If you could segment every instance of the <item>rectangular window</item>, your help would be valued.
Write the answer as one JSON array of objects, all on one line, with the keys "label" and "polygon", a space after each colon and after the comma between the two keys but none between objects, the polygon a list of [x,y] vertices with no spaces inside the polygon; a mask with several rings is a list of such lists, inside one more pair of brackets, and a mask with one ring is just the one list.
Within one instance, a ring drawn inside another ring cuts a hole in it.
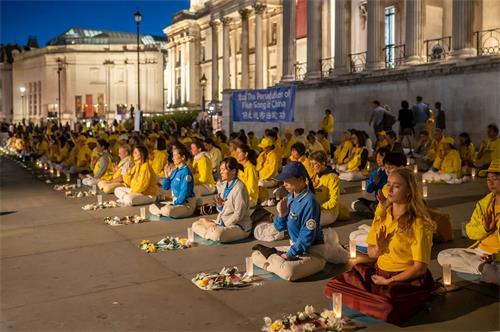
[{"label": "rectangular window", "polygon": [[395,20],[396,10],[394,6],[390,6],[385,8],[385,35],[384,33],[385,38],[386,56],[386,61],[390,67],[394,67],[395,63]]}]

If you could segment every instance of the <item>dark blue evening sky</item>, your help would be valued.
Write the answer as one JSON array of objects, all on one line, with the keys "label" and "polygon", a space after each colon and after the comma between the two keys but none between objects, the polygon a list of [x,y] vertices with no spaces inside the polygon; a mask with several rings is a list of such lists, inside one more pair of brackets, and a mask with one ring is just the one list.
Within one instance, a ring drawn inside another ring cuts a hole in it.
[{"label": "dark blue evening sky", "polygon": [[18,43],[24,45],[30,35],[36,36],[41,47],[45,45],[49,40],[73,27],[119,31],[124,32],[135,32],[136,28],[133,15],[137,8],[141,11],[143,18],[141,24],[141,33],[163,36],[162,30],[172,22],[172,16],[181,10],[189,8],[189,0],[137,1],[24,1],[20,0],[8,1],[0,0],[0,43]]}]

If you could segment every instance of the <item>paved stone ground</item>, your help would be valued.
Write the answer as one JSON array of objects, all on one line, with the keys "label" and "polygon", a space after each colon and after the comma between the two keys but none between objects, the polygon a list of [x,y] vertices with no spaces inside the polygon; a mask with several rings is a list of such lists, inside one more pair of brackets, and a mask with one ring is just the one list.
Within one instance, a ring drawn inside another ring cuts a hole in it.
[{"label": "paved stone ground", "polygon": [[[223,266],[236,265],[244,270],[244,257],[248,256],[255,240],[240,244],[200,247],[174,252],[166,252],[148,255],[138,249],[137,244],[142,239],[158,240],[166,235],[184,235],[193,218],[169,222],[150,222],[131,226],[110,227],[103,224],[103,216],[139,214],[139,208],[122,208],[88,212],[81,210],[82,205],[92,202],[95,198],[68,199],[31,175],[12,161],[1,158],[0,222],[1,256],[1,331],[30,330],[68,331],[73,330],[142,330],[239,331],[259,331],[265,315],[278,319],[282,314],[296,312],[309,303],[320,309],[328,307],[330,302],[323,296],[323,287],[328,279],[350,267],[328,265],[324,272],[300,282],[291,283],[277,280],[265,280],[262,286],[233,291],[206,292],[200,290],[189,281],[197,272],[218,270]],[[454,282],[464,288],[434,299],[428,311],[420,313],[403,327],[408,330],[421,331],[500,330],[499,317],[498,288],[461,280],[454,274]],[[468,220],[475,204],[487,191],[484,179],[458,186],[431,185],[429,191],[429,204],[452,214],[457,239],[452,243],[435,245],[430,267],[435,277],[441,276],[441,270],[435,259],[438,251],[447,247],[466,246],[469,242],[460,238],[460,224]],[[361,224],[369,222],[355,217],[353,221],[334,224],[344,243],[348,237],[348,233]],[[360,195],[359,182],[346,184],[347,194],[342,194],[342,202],[349,204]],[[399,330],[399,327],[374,321],[363,320],[369,330]]]}]

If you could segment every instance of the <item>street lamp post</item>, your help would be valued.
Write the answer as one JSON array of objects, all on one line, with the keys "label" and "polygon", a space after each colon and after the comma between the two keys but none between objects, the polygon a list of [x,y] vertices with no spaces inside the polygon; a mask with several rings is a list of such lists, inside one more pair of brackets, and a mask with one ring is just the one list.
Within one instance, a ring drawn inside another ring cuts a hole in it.
[{"label": "street lamp post", "polygon": [[203,114],[204,117],[205,115],[205,88],[207,84],[207,79],[204,73],[200,79],[200,85],[202,89],[202,96],[201,107]]},{"label": "street lamp post", "polygon": [[57,70],[58,78],[58,115],[59,125],[61,125],[62,124],[61,119],[62,108],[61,91],[61,72],[63,69],[63,63],[61,59],[59,58],[57,58],[57,62],[58,66]]},{"label": "street lamp post", "polygon": [[21,111],[22,119],[26,118],[25,117],[25,113],[24,115],[25,109],[24,104],[24,100],[26,88],[23,86],[22,85],[19,89],[21,93],[22,104],[21,105],[22,113]]},{"label": "street lamp post", "polygon": [[139,44],[140,38],[139,40],[140,27],[140,23],[142,19],[142,15],[138,9],[134,14],[134,16],[137,28],[137,78],[138,108],[139,112],[141,110],[140,93],[140,51]]}]

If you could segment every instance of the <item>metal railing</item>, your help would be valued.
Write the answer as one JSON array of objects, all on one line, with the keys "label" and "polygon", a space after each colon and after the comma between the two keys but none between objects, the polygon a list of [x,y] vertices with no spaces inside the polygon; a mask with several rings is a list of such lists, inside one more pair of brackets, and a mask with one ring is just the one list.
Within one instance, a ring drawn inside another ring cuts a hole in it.
[{"label": "metal railing", "polygon": [[496,28],[492,29],[480,31],[476,31],[475,34],[476,42],[477,56],[500,54],[500,28]]},{"label": "metal railing", "polygon": [[350,65],[350,69],[351,73],[356,73],[361,72],[365,70],[367,52],[363,52],[359,53],[353,53],[348,55]]},{"label": "metal railing", "polygon": [[307,63],[305,62],[298,62],[294,64],[295,70],[295,80],[297,81],[304,80],[307,70]]},{"label": "metal railing", "polygon": [[325,58],[320,60],[321,68],[321,76],[322,78],[326,78],[332,76],[333,72],[334,64],[334,57],[329,57],[331,58]]},{"label": "metal railing", "polygon": [[427,40],[424,41],[426,48],[427,62],[439,61],[444,60],[450,55],[452,38],[451,36],[449,36],[440,38]]},{"label": "metal railing", "polygon": [[403,64],[405,59],[405,46],[404,44],[400,45],[390,44],[384,48],[385,60],[385,67],[388,68],[396,68]]}]

